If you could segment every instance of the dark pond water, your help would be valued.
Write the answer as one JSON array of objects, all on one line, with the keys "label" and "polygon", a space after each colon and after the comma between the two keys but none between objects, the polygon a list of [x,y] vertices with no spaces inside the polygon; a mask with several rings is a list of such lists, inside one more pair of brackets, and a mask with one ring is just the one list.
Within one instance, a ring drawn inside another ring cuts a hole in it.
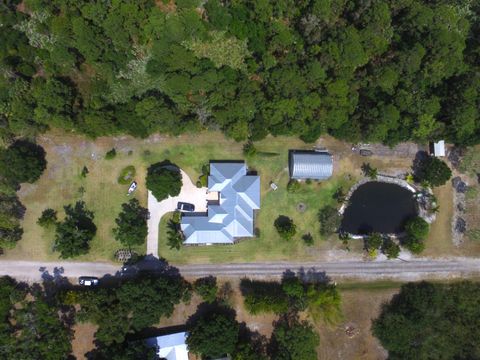
[{"label": "dark pond water", "polygon": [[409,218],[417,215],[417,205],[412,192],[398,185],[388,183],[372,181],[362,185],[352,194],[349,205],[345,210],[341,226],[342,230],[354,234],[367,234],[372,232],[389,233],[397,233],[402,232],[405,221]]}]

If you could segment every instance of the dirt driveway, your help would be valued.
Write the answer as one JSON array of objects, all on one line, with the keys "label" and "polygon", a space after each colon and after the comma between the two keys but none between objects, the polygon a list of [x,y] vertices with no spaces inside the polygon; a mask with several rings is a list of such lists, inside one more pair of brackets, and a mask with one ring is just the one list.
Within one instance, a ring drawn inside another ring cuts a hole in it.
[{"label": "dirt driveway", "polygon": [[188,175],[182,170],[180,170],[182,175],[182,183],[183,183],[180,194],[175,197],[169,197],[159,202],[149,190],[148,193],[148,209],[150,213],[150,218],[147,223],[148,227],[147,246],[147,255],[151,254],[156,257],[158,257],[159,226],[161,218],[166,214],[175,210],[179,201],[193,204],[195,207],[195,212],[206,212],[207,208],[207,187],[198,188],[194,185]]}]

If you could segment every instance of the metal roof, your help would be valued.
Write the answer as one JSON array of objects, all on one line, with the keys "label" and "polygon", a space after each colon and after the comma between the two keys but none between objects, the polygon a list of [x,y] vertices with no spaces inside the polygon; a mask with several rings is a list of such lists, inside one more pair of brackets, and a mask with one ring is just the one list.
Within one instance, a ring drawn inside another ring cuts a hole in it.
[{"label": "metal roof", "polygon": [[209,204],[207,215],[203,216],[183,214],[181,224],[181,228],[185,237],[184,244],[232,244],[237,237],[254,237],[254,230],[253,226],[254,210],[260,208],[260,177],[255,175],[247,175],[247,168],[244,162],[219,163],[211,162],[210,167],[210,175],[208,179],[208,187],[210,192],[219,192],[219,202]]},{"label": "metal roof", "polygon": [[161,359],[172,360],[188,360],[188,350],[186,342],[187,333],[181,332],[177,333],[146,339],[146,342],[148,346],[157,348],[158,351],[157,354]]},{"label": "metal roof", "polygon": [[434,143],[433,148],[434,146],[434,155],[437,157],[444,157],[445,155],[445,142],[444,140],[440,140],[440,141]]},{"label": "metal roof", "polygon": [[293,150],[290,151],[289,162],[290,178],[299,180],[304,179],[325,180],[332,176],[333,170],[333,162],[332,157],[328,152],[308,151],[297,151]]}]

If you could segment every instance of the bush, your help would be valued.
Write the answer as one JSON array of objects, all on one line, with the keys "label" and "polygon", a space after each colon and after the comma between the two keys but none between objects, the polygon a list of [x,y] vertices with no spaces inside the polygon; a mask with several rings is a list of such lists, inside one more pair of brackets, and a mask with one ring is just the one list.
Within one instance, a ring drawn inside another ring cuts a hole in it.
[{"label": "bush", "polygon": [[254,315],[264,313],[271,313],[280,314],[288,312],[289,302],[287,296],[278,282],[256,281],[248,279],[242,279],[240,286],[240,289],[244,298],[245,307],[248,312]]},{"label": "bush", "polygon": [[179,227],[179,223],[174,222],[174,220],[170,219],[167,224],[167,243],[170,249],[173,249],[180,250],[181,246],[183,243],[184,239]]},{"label": "bush", "polygon": [[324,236],[328,236],[336,232],[339,228],[341,219],[337,209],[331,206],[326,206],[319,210],[318,217],[320,224],[320,234]]},{"label": "bush", "polygon": [[292,179],[288,182],[287,187],[287,191],[290,193],[295,193],[299,191],[301,187],[301,186],[300,182],[294,179]]},{"label": "bush", "polygon": [[425,245],[423,240],[411,236],[407,236],[404,240],[403,238],[402,245],[403,245],[411,251],[412,253],[417,254],[421,253],[425,248]]},{"label": "bush", "polygon": [[275,220],[274,225],[277,231],[282,238],[286,240],[289,240],[295,236],[296,232],[296,226],[294,223],[292,219],[291,219],[286,216],[281,215]]},{"label": "bush", "polygon": [[420,182],[426,182],[433,187],[444,185],[451,177],[452,173],[450,169],[446,163],[438,158],[437,157],[429,156],[422,160],[419,164],[415,174],[417,178]]},{"label": "bush", "polygon": [[176,224],[180,224],[182,213],[179,211],[177,210],[173,212],[172,217],[172,221]]},{"label": "bush", "polygon": [[309,233],[302,235],[302,239],[307,246],[312,246],[314,244],[314,240],[312,235]]},{"label": "bush", "polygon": [[105,156],[106,161],[107,160],[110,160],[116,157],[116,150],[117,149],[113,148],[107,152]]},{"label": "bush", "polygon": [[203,300],[209,303],[215,302],[218,290],[217,282],[215,277],[210,276],[202,278],[196,280],[193,287],[197,294],[201,296]]},{"label": "bush", "polygon": [[383,238],[381,234],[377,233],[373,233],[371,234],[365,238],[365,247],[367,251],[378,249],[382,246],[383,242]]},{"label": "bush", "polygon": [[159,202],[171,196],[176,196],[180,193],[182,185],[182,176],[180,170],[174,165],[167,161],[159,163],[155,163],[148,168],[146,182],[147,187]]},{"label": "bush", "polygon": [[86,178],[86,177],[89,172],[88,168],[85,166],[82,168],[81,175],[82,178]]},{"label": "bush", "polygon": [[57,212],[51,208],[47,208],[42,212],[41,216],[37,219],[37,224],[43,227],[49,227],[56,224],[57,220]]},{"label": "bush", "polygon": [[134,166],[133,165],[129,165],[122,169],[119,176],[117,180],[118,183],[122,185],[128,185],[133,181],[136,174],[136,170]]},{"label": "bush", "polygon": [[300,322],[296,319],[292,321],[286,319],[276,322],[272,335],[270,348],[272,353],[272,359],[293,360],[313,360],[318,358],[316,349],[320,342],[319,336],[311,325],[307,321]]},{"label": "bush", "polygon": [[382,252],[386,255],[388,259],[392,259],[397,258],[400,252],[400,247],[391,239],[389,238],[384,241],[382,249]]}]

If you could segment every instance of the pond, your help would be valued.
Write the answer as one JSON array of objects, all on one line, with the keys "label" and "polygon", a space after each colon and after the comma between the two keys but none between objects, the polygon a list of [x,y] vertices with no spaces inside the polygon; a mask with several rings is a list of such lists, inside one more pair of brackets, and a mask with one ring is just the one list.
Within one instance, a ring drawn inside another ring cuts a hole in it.
[{"label": "pond", "polygon": [[396,184],[373,181],[364,184],[360,186],[355,190],[350,198],[349,204],[344,213],[341,225],[341,230],[353,234],[364,235],[372,232],[387,233],[399,233],[403,231],[404,224],[406,220],[417,215],[417,204],[412,192]]}]

